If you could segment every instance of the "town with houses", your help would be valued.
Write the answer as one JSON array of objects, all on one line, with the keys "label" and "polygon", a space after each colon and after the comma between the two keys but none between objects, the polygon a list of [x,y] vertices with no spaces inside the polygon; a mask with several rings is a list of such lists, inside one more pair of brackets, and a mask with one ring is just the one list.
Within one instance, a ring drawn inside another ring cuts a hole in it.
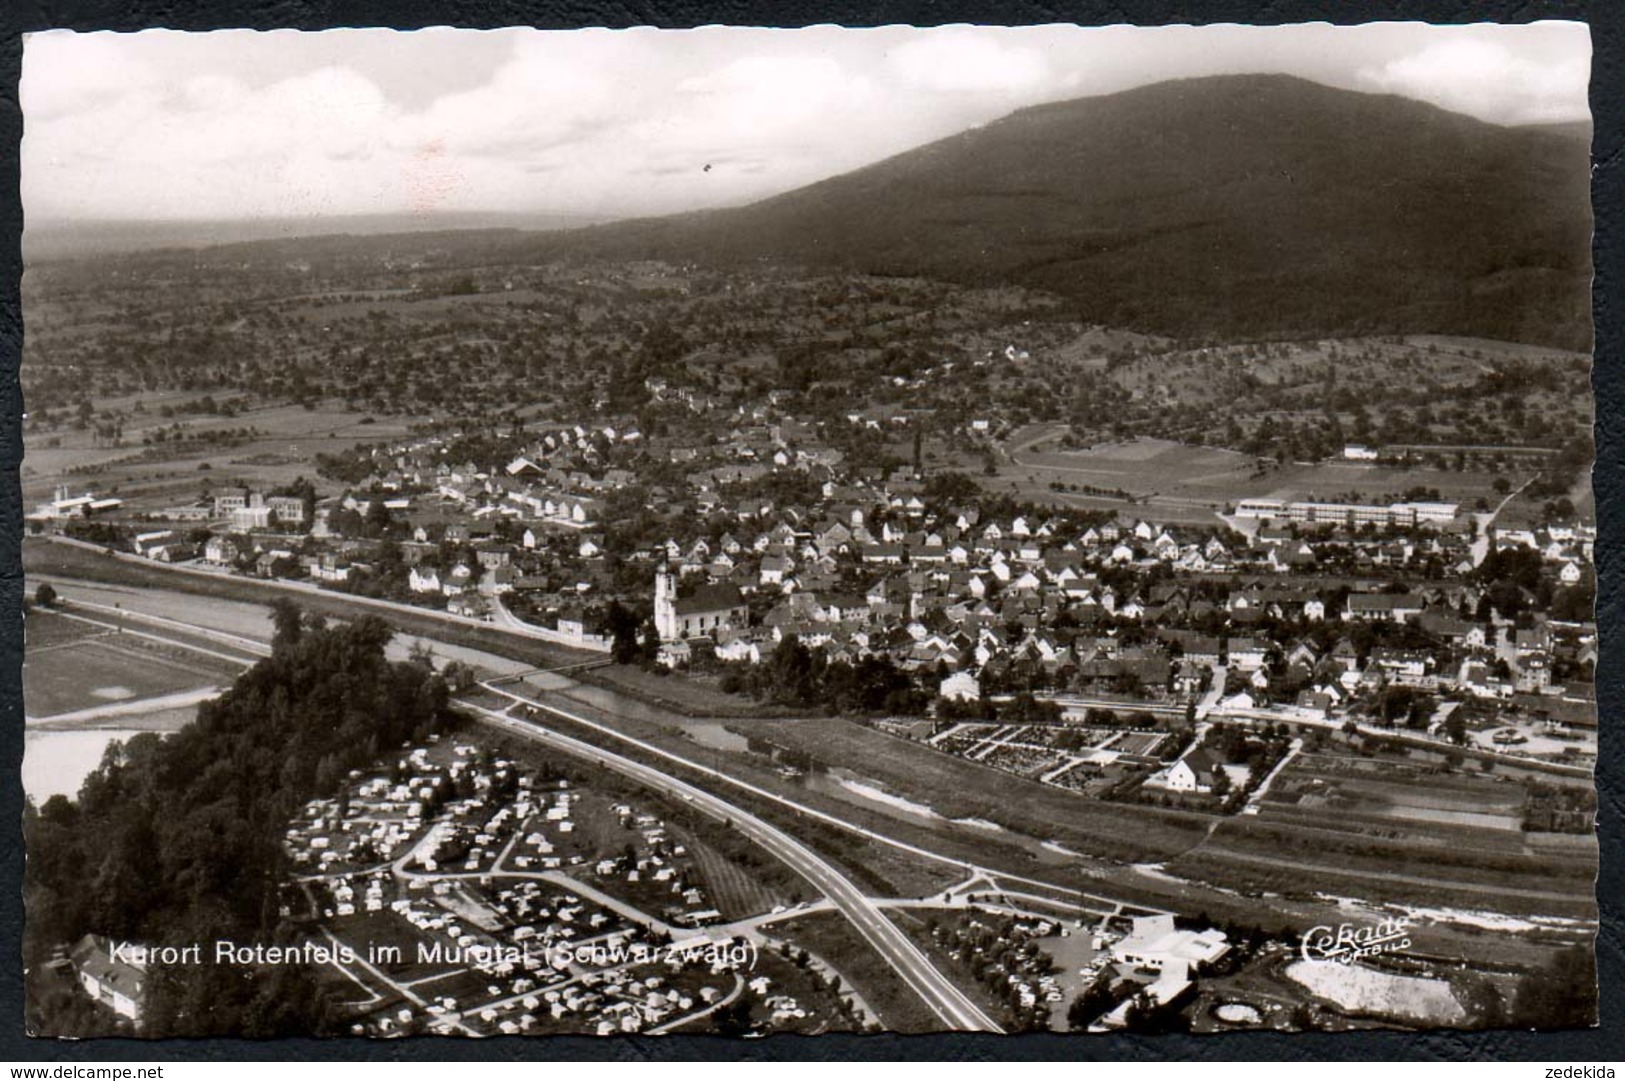
[{"label": "town with houses", "polygon": [[[736,427],[708,446],[646,444],[635,427],[552,426],[497,460],[447,460],[455,433],[356,450],[348,467],[363,477],[332,497],[221,486],[196,504],[133,513],[116,498],[64,489],[28,517],[31,530],[87,538],[112,528],[116,548],[146,559],[232,574],[295,580],[439,610],[602,654],[614,649],[614,613],[631,613],[647,661],[674,672],[757,665],[788,639],[846,664],[884,657],[960,723],[933,738],[982,760],[1049,758],[1017,740],[968,741],[1011,695],[1031,692],[1072,710],[1179,711],[1200,720],[1214,711],[1300,722],[1387,722],[1375,703],[1398,688],[1437,704],[1418,734],[1588,768],[1595,750],[1595,711],[1589,696],[1597,633],[1590,615],[1594,526],[1553,520],[1537,528],[1499,526],[1453,503],[1405,501],[1373,504],[1242,499],[1207,525],[1156,522],[1132,513],[1023,508],[985,515],[975,497],[948,498],[917,472],[848,470],[811,425],[790,418]],[[650,500],[680,532],[654,533],[606,515],[628,492]],[[645,486],[627,462],[631,446],[686,468],[681,489]],[[1068,785],[1067,770],[1033,774]]]}]

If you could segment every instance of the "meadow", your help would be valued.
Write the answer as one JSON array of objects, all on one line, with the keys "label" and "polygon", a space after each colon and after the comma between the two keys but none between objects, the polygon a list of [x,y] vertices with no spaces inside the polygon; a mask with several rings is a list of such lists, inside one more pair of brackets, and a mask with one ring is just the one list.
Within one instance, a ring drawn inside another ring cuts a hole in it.
[{"label": "meadow", "polygon": [[1056,426],[1038,426],[1012,435],[1009,454],[992,483],[996,489],[1012,482],[1036,495],[1056,485],[1122,490],[1146,502],[1145,517],[1184,520],[1179,511],[1194,511],[1210,520],[1213,513],[1246,498],[1341,501],[1353,496],[1363,500],[1391,501],[1416,488],[1437,490],[1441,499],[1472,509],[1481,498],[1492,505],[1500,500],[1494,483],[1503,476],[1514,488],[1530,475],[1526,470],[1460,471],[1336,460],[1276,465],[1235,451],[1146,438],[1073,450],[1060,450]]},{"label": "meadow", "polygon": [[[289,484],[300,476],[315,480],[317,453],[336,454],[360,444],[401,439],[418,418],[395,416],[374,417],[330,403],[309,410],[292,404],[246,409],[229,417],[178,412],[198,395],[143,396],[140,413],[125,412],[127,420],[120,446],[101,445],[92,431],[65,430],[26,435],[21,473],[26,507],[49,498],[58,484],[66,483],[75,494],[87,489],[124,498],[127,513],[149,513],[196,500],[204,489],[243,485],[268,490]],[[204,439],[144,445],[142,440],[176,424],[188,425],[192,433],[253,429],[253,434],[229,443]],[[113,411],[133,410],[135,399],[109,399],[97,405]],[[159,408],[169,408],[174,415],[164,418]]]}]

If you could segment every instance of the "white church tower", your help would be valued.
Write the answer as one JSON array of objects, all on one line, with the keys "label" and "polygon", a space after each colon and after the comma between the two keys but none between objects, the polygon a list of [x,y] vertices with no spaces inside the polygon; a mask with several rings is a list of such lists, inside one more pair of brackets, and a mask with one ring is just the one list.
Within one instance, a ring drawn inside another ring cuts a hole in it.
[{"label": "white church tower", "polygon": [[675,577],[671,573],[668,565],[663,564],[656,575],[654,609],[654,619],[658,635],[662,641],[673,641],[681,638],[676,610],[676,600],[677,594]]}]

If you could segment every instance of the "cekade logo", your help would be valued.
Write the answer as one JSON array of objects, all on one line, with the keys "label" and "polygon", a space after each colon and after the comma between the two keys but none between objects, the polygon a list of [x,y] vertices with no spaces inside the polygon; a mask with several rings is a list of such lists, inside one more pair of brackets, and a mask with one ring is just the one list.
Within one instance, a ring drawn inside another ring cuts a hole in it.
[{"label": "cekade logo", "polygon": [[1400,951],[1410,946],[1409,932],[1410,922],[1406,917],[1391,917],[1363,927],[1345,922],[1337,926],[1319,925],[1305,933],[1301,946],[1301,955],[1305,961],[1351,963],[1363,957]]}]

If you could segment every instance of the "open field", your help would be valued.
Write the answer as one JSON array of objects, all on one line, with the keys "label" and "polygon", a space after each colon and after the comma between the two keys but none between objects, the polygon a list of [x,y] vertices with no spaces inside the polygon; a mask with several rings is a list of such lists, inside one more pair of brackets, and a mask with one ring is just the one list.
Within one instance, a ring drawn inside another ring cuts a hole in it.
[{"label": "open field", "polygon": [[[196,653],[127,634],[118,634],[56,614],[37,611],[28,614],[26,626],[30,643],[24,666],[24,692],[26,715],[32,720],[110,705],[226,685],[241,668]],[[35,645],[42,636],[50,645]]]},{"label": "open field", "polygon": [[418,948],[423,936],[394,911],[383,909],[375,912],[359,911],[351,915],[333,917],[325,921],[325,926],[343,941],[374,960],[375,967],[397,982],[411,983],[453,974],[457,968],[444,962],[420,959]]},{"label": "open field", "polygon": [[147,654],[123,644],[116,645],[101,639],[75,645],[71,652],[64,650],[52,651],[25,664],[24,695],[30,719],[44,718],[117,702],[134,701],[214,685],[218,682],[188,667],[158,655]]},{"label": "open field", "polygon": [[61,614],[37,607],[32,607],[25,613],[24,626],[24,638],[27,655],[31,658],[55,649],[65,647],[107,634],[107,630],[86,622],[69,618]]},{"label": "open field", "polygon": [[634,665],[609,664],[574,675],[579,682],[632,695],[641,700],[687,716],[719,718],[769,716],[785,712],[781,707],[756,703],[740,695],[725,693],[710,682],[688,677],[671,675],[661,671],[649,671]]},{"label": "open field", "polygon": [[991,483],[996,491],[1013,482],[1039,495],[1053,483],[1122,491],[1155,502],[1145,513],[1155,519],[1183,509],[1197,513],[1215,511],[1244,498],[1340,501],[1351,495],[1370,500],[1393,499],[1416,487],[1437,489],[1442,499],[1471,508],[1482,498],[1493,504],[1499,500],[1493,486],[1498,476],[1520,485],[1530,473],[1511,468],[1496,472],[1401,468],[1341,460],[1276,466],[1237,452],[1154,439],[1105,444],[1085,450],[1061,450],[1056,442],[1063,429],[1054,425],[1033,427],[1013,434],[1009,442],[1009,456]]},{"label": "open field", "polygon": [[[25,504],[48,498],[56,484],[67,482],[76,491],[87,486],[101,494],[116,489],[131,513],[151,512],[195,498],[205,480],[215,488],[236,484],[272,488],[290,483],[299,476],[315,479],[314,455],[337,452],[365,443],[401,438],[419,417],[377,417],[329,405],[309,410],[291,404],[244,410],[232,416],[183,413],[164,418],[157,410],[184,405],[187,395],[142,396],[143,418],[125,428],[121,446],[98,446],[91,431],[66,431],[26,436],[21,474]],[[143,446],[142,439],[175,424],[187,425],[192,433],[255,429],[256,433],[229,446],[191,442]],[[110,399],[96,403],[102,408],[126,409],[134,399]]]},{"label": "open field", "polygon": [[1402,826],[1407,823],[1466,826],[1519,833],[1525,794],[1521,784],[1480,775],[1463,774],[1408,777],[1399,769],[1379,777],[1338,768],[1338,760],[1306,755],[1293,762],[1278,778],[1264,802],[1266,816],[1306,822],[1348,823],[1359,820]]}]

